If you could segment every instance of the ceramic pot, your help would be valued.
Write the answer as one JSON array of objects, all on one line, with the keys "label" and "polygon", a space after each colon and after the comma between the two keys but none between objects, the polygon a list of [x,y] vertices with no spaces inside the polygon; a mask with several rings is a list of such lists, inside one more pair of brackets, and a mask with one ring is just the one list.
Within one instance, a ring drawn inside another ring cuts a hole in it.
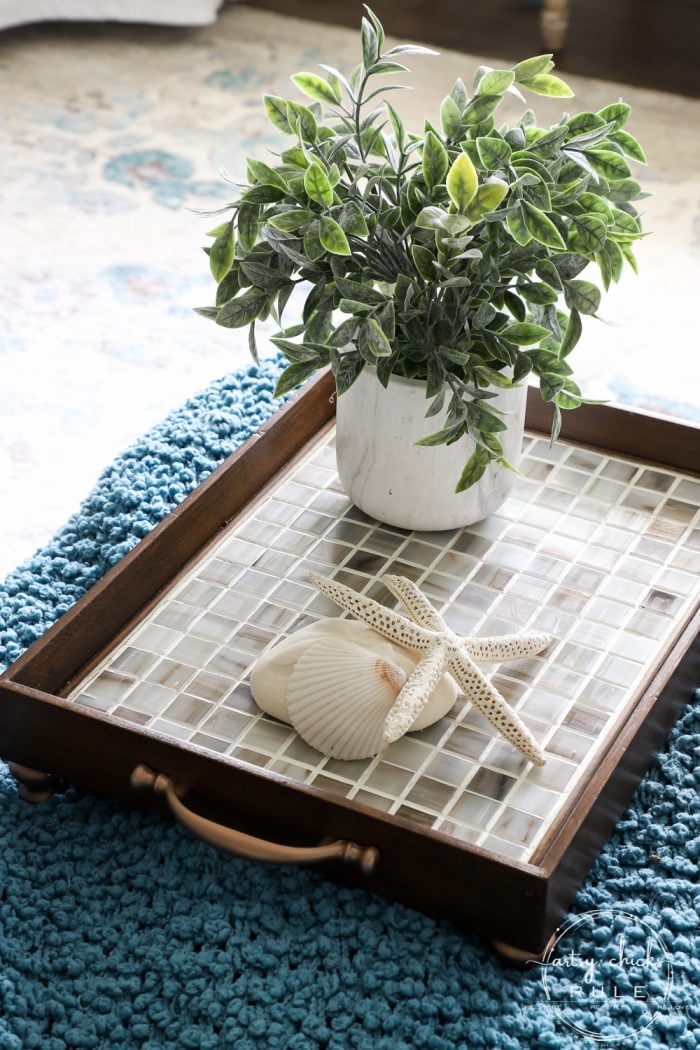
[{"label": "ceramic pot", "polygon": [[[450,446],[423,447],[414,445],[416,441],[443,428],[447,410],[426,420],[425,414],[430,403],[425,397],[425,382],[392,376],[386,389],[378,381],[375,369],[367,366],[349,389],[337,399],[336,457],[339,476],[345,490],[356,505],[368,515],[388,524],[412,530],[429,531],[449,530],[479,521],[495,511],[509,495],[514,479],[513,473],[492,462],[478,482],[465,492],[456,494],[454,489],[465,465],[474,450],[474,442],[466,436]],[[502,390],[488,403],[506,414],[508,429],[499,434],[507,461],[517,467],[521,455],[527,387],[523,387]]]}]

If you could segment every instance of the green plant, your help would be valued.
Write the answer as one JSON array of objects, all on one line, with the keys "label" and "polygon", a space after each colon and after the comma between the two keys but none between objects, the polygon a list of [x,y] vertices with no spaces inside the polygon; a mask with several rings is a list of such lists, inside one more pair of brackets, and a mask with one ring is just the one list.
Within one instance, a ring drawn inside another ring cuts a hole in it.
[{"label": "green plant", "polygon": [[554,405],[553,439],[559,434],[562,409],[573,409],[584,401],[567,360],[581,333],[582,315],[596,315],[602,295],[597,285],[579,275],[591,263],[597,264],[604,288],[620,278],[625,262],[636,269],[632,245],[642,234],[634,201],[646,196],[631,176],[627,158],[645,163],[641,145],[623,129],[631,108],[622,102],[561,119],[555,126],[542,129],[529,109],[514,127],[495,124],[495,113],[505,93],[569,97],[572,90],[555,75],[550,54],[529,58],[510,69],[478,68],[470,95],[460,79],[440,106],[440,127],[426,120],[422,135],[408,131],[391,103],[378,97],[397,85],[381,86],[382,76],[406,71],[403,55],[436,53],[410,44],[384,50],[384,29],[370,9],[362,22],[362,61],[346,79],[336,68],[321,66],[325,76],[304,72],[291,77],[310,105],[266,94],[264,104],[269,121],[290,141],[274,165],[248,159],[248,184],[230,206],[232,217],[211,232],[210,267],[218,285],[216,305],[198,311],[226,327],[250,326],[250,348],[255,357],[255,321],[271,315],[278,325],[295,284],[309,282],[302,324],[282,330],[272,340],[291,362],[280,377],[276,393],[283,394],[329,363],[341,395],[367,364],[373,366],[382,385],[394,374],[425,381],[429,417],[448,407],[444,426],[419,444],[451,444],[468,433],[477,445],[457,485],[458,492],[476,482],[492,459],[506,466],[498,434],[508,424],[489,403],[496,388],[517,384],[534,371],[544,400]]}]

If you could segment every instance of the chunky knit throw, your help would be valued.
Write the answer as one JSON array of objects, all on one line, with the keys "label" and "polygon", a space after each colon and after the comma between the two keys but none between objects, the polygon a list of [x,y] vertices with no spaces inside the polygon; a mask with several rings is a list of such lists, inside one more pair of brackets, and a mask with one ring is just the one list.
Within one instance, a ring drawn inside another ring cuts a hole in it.
[{"label": "chunky knit throw", "polygon": [[[360,890],[341,888],[307,869],[273,868],[221,855],[162,818],[71,790],[36,808],[19,801],[13,780],[0,769],[0,1050],[109,1050],[168,1050],[352,1048],[359,1050],[462,1050],[540,1048],[579,1050],[601,1045],[561,1024],[546,1002],[540,973],[531,967],[521,971],[505,966],[482,939]],[[0,589],[0,662],[9,663],[275,410],[272,389],[280,363],[273,361],[221,379],[154,429],[105,471],[92,494],[52,542],[9,576]],[[630,922],[623,913],[642,918],[659,934],[674,968],[674,992],[651,1026],[637,1033],[633,998],[606,1033],[610,1045],[646,1050],[700,1048],[700,948],[697,937],[697,893],[700,856],[700,805],[698,799],[698,706],[687,709],[578,894],[572,912],[602,911],[594,935],[578,947],[593,957]],[[576,1018],[582,1028],[593,1022],[591,1008],[581,1007]]]}]

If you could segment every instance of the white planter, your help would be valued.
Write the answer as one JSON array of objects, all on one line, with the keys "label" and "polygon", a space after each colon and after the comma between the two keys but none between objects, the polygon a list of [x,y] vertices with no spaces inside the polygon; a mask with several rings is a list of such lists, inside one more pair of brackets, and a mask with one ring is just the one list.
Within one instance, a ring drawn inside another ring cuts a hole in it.
[{"label": "white planter", "polygon": [[[336,455],[339,477],[348,495],[361,510],[384,523],[412,530],[437,531],[461,527],[483,519],[495,511],[508,496],[514,480],[514,473],[491,463],[481,479],[467,491],[457,494],[454,490],[463,469],[475,447],[472,439],[465,437],[449,446],[419,447],[414,442],[444,427],[446,409],[436,417],[424,418],[430,403],[425,396],[425,382],[391,376],[387,389],[381,385],[373,368],[366,367],[350,389],[337,399]],[[499,434],[507,461],[517,467],[521,456],[525,409],[526,388],[524,384],[521,388],[501,390],[488,404],[507,414],[508,430]]]}]

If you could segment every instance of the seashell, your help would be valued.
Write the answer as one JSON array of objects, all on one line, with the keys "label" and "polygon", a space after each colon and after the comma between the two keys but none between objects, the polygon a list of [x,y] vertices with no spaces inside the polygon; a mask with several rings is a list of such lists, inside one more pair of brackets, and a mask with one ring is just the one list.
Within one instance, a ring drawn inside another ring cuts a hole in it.
[{"label": "seashell", "polygon": [[385,721],[406,679],[406,674],[398,665],[353,643],[338,641],[332,648],[317,641],[298,658],[290,677],[287,692],[287,705],[291,723],[305,741],[327,756],[347,760],[366,758],[377,754],[383,746]]},{"label": "seashell", "polygon": [[[401,685],[415,668],[420,655],[384,638],[364,623],[340,618],[327,618],[311,624],[278,643],[258,659],[249,678],[252,695],[264,712],[294,726],[309,743],[293,717],[288,706],[289,686],[297,664],[312,649],[317,649],[328,656],[333,672],[332,684],[324,683],[325,699],[330,709],[336,705],[340,680],[336,654],[342,650],[344,661],[349,659],[348,647],[354,651],[353,684],[357,684],[358,667],[365,673],[368,661],[377,666],[377,659],[397,669],[389,674],[395,682],[399,681],[399,671],[404,675]],[[452,707],[460,691],[453,678],[446,673],[409,728],[414,731],[427,727],[442,718]],[[400,690],[400,685],[393,691],[387,714]],[[369,757],[381,749],[381,743],[361,757]],[[352,720],[359,722],[358,710],[355,706]],[[307,673],[310,667],[305,660],[304,668]],[[319,656],[317,652],[312,661],[312,666]],[[384,707],[381,699],[377,707]]]}]

